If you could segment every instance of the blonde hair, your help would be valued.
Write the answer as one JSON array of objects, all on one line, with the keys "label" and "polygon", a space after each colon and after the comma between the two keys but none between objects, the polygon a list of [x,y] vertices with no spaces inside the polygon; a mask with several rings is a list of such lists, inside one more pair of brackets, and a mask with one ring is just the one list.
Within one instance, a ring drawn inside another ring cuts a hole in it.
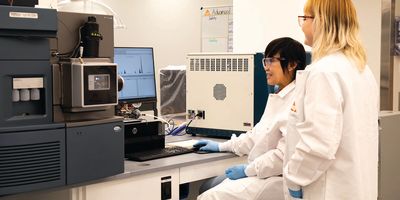
[{"label": "blonde hair", "polygon": [[305,13],[314,16],[314,22],[313,47],[312,54],[313,60],[317,60],[328,54],[341,51],[351,60],[355,63],[360,71],[364,70],[366,63],[366,54],[358,36],[359,30],[359,26],[355,8],[351,0],[307,0],[304,9]]}]

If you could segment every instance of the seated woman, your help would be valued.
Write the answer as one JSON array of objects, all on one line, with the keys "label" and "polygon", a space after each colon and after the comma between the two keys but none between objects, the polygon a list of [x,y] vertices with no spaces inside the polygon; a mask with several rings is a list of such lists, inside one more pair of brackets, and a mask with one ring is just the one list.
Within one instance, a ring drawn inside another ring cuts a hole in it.
[{"label": "seated woman", "polygon": [[305,68],[306,56],[303,45],[297,41],[287,37],[276,39],[270,42],[266,48],[262,62],[267,76],[267,81],[269,85],[274,85],[278,87],[276,93],[269,95],[267,104],[261,120],[248,132],[237,137],[233,134],[231,139],[223,143],[219,143],[208,140],[202,140],[194,145],[198,150],[212,152],[227,151],[232,152],[240,156],[248,155],[248,163],[228,168],[225,172],[225,176],[220,176],[205,183],[202,187],[208,184],[211,188],[198,196],[197,200],[222,199],[237,200],[241,199],[246,200],[252,199],[275,200],[284,199],[282,177],[283,160],[285,145],[286,124],[288,119],[288,114],[294,101],[295,76],[297,70],[302,70]]}]

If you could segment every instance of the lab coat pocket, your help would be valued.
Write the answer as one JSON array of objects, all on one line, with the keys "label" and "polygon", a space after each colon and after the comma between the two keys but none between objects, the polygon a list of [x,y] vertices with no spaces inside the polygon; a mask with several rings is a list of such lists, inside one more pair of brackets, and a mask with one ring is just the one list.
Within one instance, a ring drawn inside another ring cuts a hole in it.
[{"label": "lab coat pocket", "polygon": [[303,187],[303,199],[306,200],[319,200],[326,199],[326,173],[324,173],[321,177],[317,179],[317,180],[305,187]]}]

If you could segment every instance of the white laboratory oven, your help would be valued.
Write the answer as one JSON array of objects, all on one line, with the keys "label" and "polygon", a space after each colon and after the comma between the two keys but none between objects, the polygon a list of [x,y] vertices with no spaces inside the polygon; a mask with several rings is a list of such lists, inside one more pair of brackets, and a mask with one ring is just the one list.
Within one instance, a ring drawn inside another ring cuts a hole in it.
[{"label": "white laboratory oven", "polygon": [[260,119],[264,111],[269,92],[273,92],[272,87],[267,85],[266,76],[262,63],[263,53],[249,54],[221,53],[193,53],[187,55],[186,102],[187,120],[193,119],[187,130],[188,133],[222,137],[230,137],[233,133],[239,134],[251,129]]}]

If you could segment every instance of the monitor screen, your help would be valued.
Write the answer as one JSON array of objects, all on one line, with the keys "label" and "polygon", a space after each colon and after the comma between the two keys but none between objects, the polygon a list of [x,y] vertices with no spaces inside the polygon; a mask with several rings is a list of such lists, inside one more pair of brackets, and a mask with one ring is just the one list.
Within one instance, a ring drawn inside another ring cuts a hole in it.
[{"label": "monitor screen", "polygon": [[119,102],[126,103],[130,103],[151,101],[155,101],[156,99],[155,71],[153,53],[153,48],[149,47],[114,47],[114,61],[118,66],[118,74],[124,79],[124,83],[123,88],[119,93]]}]

